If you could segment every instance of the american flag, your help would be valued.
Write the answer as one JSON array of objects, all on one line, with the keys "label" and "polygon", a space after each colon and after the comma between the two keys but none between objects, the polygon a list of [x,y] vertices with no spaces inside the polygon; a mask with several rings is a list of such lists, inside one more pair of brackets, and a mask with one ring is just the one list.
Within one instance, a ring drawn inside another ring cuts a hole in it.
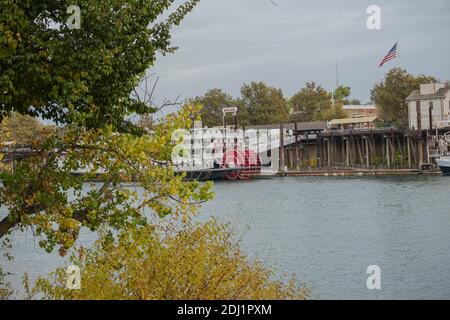
[{"label": "american flag", "polygon": [[396,42],[392,49],[388,52],[386,56],[384,57],[379,65],[379,67],[381,67],[387,62],[397,57],[397,42]]}]

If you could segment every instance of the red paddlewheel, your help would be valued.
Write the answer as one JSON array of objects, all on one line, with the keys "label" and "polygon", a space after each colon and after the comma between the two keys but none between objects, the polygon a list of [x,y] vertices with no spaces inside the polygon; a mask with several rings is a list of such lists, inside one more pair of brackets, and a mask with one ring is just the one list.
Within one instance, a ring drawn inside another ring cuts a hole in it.
[{"label": "red paddlewheel", "polygon": [[229,180],[248,180],[260,174],[261,161],[259,155],[251,150],[247,149],[237,149],[233,150],[228,150],[224,155],[223,160],[223,164],[225,168],[236,168],[237,170],[226,175]]}]

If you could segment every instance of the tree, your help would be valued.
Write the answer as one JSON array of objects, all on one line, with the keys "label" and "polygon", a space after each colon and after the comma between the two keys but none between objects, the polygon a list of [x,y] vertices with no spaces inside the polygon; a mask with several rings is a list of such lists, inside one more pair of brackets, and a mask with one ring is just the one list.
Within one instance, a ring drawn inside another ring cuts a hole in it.
[{"label": "tree", "polygon": [[322,120],[324,112],[332,108],[331,99],[331,94],[322,87],[314,82],[307,82],[305,87],[295,94],[289,101],[289,103],[294,113],[296,113],[295,118],[303,122],[311,121],[315,121]]},{"label": "tree", "polygon": [[[362,105],[362,103],[360,99],[347,99],[345,102],[346,105]],[[365,103],[368,104],[372,104],[370,103]]]},{"label": "tree", "polygon": [[[1,4],[0,28],[5,45],[1,46],[1,71],[0,89],[3,94],[0,99],[2,116],[8,115],[12,110],[35,117],[39,116],[66,125],[62,134],[52,135],[47,141],[35,147],[31,156],[16,164],[14,172],[0,172],[0,202],[7,211],[7,217],[0,217],[0,238],[6,242],[14,230],[32,229],[34,235],[40,238],[40,246],[51,252],[57,246],[62,256],[75,242],[81,227],[86,227],[93,231],[103,228],[120,229],[129,224],[146,224],[144,209],[151,209],[158,217],[173,214],[185,214],[210,197],[209,186],[182,182],[182,176],[176,176],[169,160],[174,143],[170,134],[179,128],[190,127],[190,116],[199,109],[189,105],[177,114],[170,114],[155,125],[150,135],[141,136],[139,130],[126,118],[130,113],[147,114],[155,107],[129,97],[144,72],[154,61],[156,52],[171,52],[169,28],[179,23],[198,1],[187,1],[161,21],[161,17],[173,1],[109,0],[100,2],[91,0],[78,1],[83,17],[81,30],[70,29],[65,25],[66,11],[70,1],[32,1],[20,2],[4,0]],[[122,181],[138,181],[144,192],[139,197],[123,185]],[[95,179],[102,183],[100,187],[90,187],[86,194],[83,190],[83,181]],[[49,21],[62,24],[58,28],[49,25]],[[75,176],[72,172],[84,172],[83,176]]]},{"label": "tree", "polygon": [[408,110],[406,99],[411,92],[420,88],[420,84],[428,83],[437,81],[437,79],[431,76],[421,75],[416,76],[409,74],[406,70],[399,68],[393,68],[386,74],[384,79],[375,85],[371,92],[371,99],[380,107],[383,120],[393,123],[398,127],[403,128],[407,126]]},{"label": "tree", "polygon": [[[203,106],[201,113],[201,119],[204,125],[209,127],[218,126],[222,125],[223,121],[223,116],[222,109],[228,107],[237,107],[240,105],[239,101],[235,99],[230,95],[226,93],[220,89],[212,89],[207,92],[203,96],[194,98],[189,100],[191,104],[198,104]],[[239,119],[244,121],[244,117],[241,117],[241,114],[245,111],[239,108]]]},{"label": "tree", "polygon": [[2,42],[0,49],[0,120],[11,111],[51,120],[58,124],[75,124],[88,128],[96,128],[112,125],[114,130],[127,131],[137,129],[126,117],[131,114],[144,114],[152,112],[153,108],[132,98],[130,94],[149,67],[154,63],[157,52],[164,54],[173,52],[174,48],[170,46],[170,28],[179,24],[186,14],[192,10],[199,0],[187,0],[174,11],[168,14],[166,19],[160,19],[172,4],[172,0],[153,1],[149,0],[107,0],[103,1],[91,0],[80,0],[76,2],[80,9],[82,26],[78,29],[71,28],[67,21],[71,16],[66,13],[69,6],[73,4],[71,0],[57,1],[50,0],[30,1],[1,0],[0,5],[0,38]]},{"label": "tree", "polygon": [[327,109],[322,112],[320,120],[327,121],[329,121],[335,119],[339,119],[346,118],[348,117],[347,113],[343,110],[343,106],[342,102],[338,101],[336,101],[334,107]]},{"label": "tree", "polygon": [[236,244],[231,241],[232,237],[227,226],[212,220],[203,224],[187,224],[178,232],[173,232],[173,226],[149,225],[141,228],[131,227],[123,231],[116,242],[106,236],[102,237],[92,249],[80,249],[74,252],[70,263],[79,266],[82,275],[80,290],[70,290],[66,287],[67,277],[64,268],[57,269],[48,279],[42,278],[38,280],[33,294],[39,293],[47,299],[111,299],[180,300],[271,299],[306,299],[310,291],[302,287],[298,287],[295,278],[288,279],[283,277],[278,280],[272,280],[272,271],[258,262],[250,262]]},{"label": "tree", "polygon": [[154,121],[152,115],[153,114],[145,114],[141,116],[137,124],[139,128],[141,128],[147,130],[151,130],[151,129],[153,126]]},{"label": "tree", "polygon": [[[62,137],[55,137],[49,140],[24,161],[16,164],[14,172],[2,172],[0,176],[3,184],[0,190],[0,201],[8,211],[8,216],[0,220],[0,236],[7,236],[16,229],[32,228],[35,235],[41,239],[39,245],[50,252],[58,245],[60,254],[64,255],[77,239],[80,228],[85,227],[93,231],[103,228],[119,229],[130,224],[145,224],[147,219],[143,212],[148,210],[161,217],[172,214],[183,215],[195,210],[200,202],[210,198],[209,184],[201,185],[197,182],[182,182],[183,177],[175,174],[170,162],[172,149],[174,145],[171,136],[175,129],[190,127],[191,121],[188,117],[193,111],[187,107],[178,113],[169,115],[160,123],[154,127],[151,135],[138,136],[130,134],[116,134],[111,127],[96,130],[82,131],[77,128],[68,129]],[[140,187],[145,191],[138,195],[121,183],[125,181],[138,181]],[[102,181],[101,187],[91,187],[86,194],[84,180],[95,180]],[[74,176],[72,172],[84,172],[83,176]]]},{"label": "tree", "polygon": [[6,278],[7,274],[6,275],[0,267],[0,300],[4,300],[9,298],[12,294],[12,290],[10,284],[6,282]]},{"label": "tree", "polygon": [[341,85],[342,86],[337,87],[334,92],[334,99],[341,102],[346,103],[348,100],[348,98],[351,94],[351,89],[350,87]]},{"label": "tree", "polygon": [[0,143],[8,141],[13,141],[15,146],[30,146],[34,144],[42,144],[52,134],[56,132],[55,128],[51,126],[44,126],[36,119],[30,116],[16,113],[12,113],[9,117],[4,118],[0,125]]},{"label": "tree", "polygon": [[252,82],[249,84],[244,84],[241,89],[241,93],[242,105],[245,111],[245,116],[240,118],[244,118],[248,124],[256,125],[260,125],[274,123],[279,123],[288,121],[289,115],[287,102],[283,95],[282,90],[267,86],[264,82]]},{"label": "tree", "polygon": [[[174,147],[179,141],[173,140],[173,133],[179,129],[190,128],[193,120],[198,119],[200,106],[189,105],[152,123],[152,128],[146,132],[131,122],[129,116],[150,114],[157,109],[153,104],[138,99],[132,94],[147,68],[153,64],[157,52],[166,53],[174,51],[170,44],[170,27],[179,23],[199,0],[186,1],[173,12],[166,14],[173,0],[108,0],[102,1],[78,0],[83,17],[81,29],[70,29],[65,24],[66,10],[71,1],[26,1],[2,0],[0,20],[1,41],[0,50],[0,92],[1,117],[9,116],[13,112],[51,120],[63,128],[40,143],[33,146],[32,153],[14,164],[14,171],[0,171],[0,202],[7,215],[0,218],[0,236],[4,250],[9,248],[12,232],[30,230],[39,241],[39,246],[49,252],[57,249],[62,257],[76,246],[81,228],[102,234],[101,239],[111,244],[106,250],[116,250],[113,245],[130,235],[130,246],[117,246],[117,250],[134,249],[137,254],[141,245],[148,245],[139,235],[157,236],[149,232],[169,217],[176,218],[186,229],[201,203],[213,197],[210,183],[188,182],[175,172],[171,159]],[[192,250],[175,246],[168,251],[174,256],[181,252],[189,254]],[[133,288],[138,277],[125,279],[125,285]],[[95,291],[95,298],[104,298],[108,291]],[[107,251],[102,253],[94,248],[93,255],[86,255],[91,259],[97,254],[107,256]],[[128,268],[133,269],[133,260],[124,260]],[[156,247],[156,253],[164,253],[165,247]],[[199,261],[192,259],[189,266],[194,268]],[[182,228],[177,235],[183,239],[185,234]],[[154,279],[160,276],[152,274],[145,280]],[[140,191],[128,186],[133,182]],[[118,270],[115,263],[108,271]],[[186,284],[180,276],[178,285]],[[227,250],[227,243],[223,243],[223,250]],[[170,265],[175,271],[178,265]],[[97,289],[104,288],[100,282]],[[101,271],[101,263],[96,265]]]},{"label": "tree", "polygon": [[349,86],[345,86],[341,85],[342,86],[337,87],[335,91],[334,92],[334,96],[335,100],[339,103],[339,102],[344,105],[361,105],[361,100],[357,99],[351,99],[349,98],[351,94],[351,89]]}]

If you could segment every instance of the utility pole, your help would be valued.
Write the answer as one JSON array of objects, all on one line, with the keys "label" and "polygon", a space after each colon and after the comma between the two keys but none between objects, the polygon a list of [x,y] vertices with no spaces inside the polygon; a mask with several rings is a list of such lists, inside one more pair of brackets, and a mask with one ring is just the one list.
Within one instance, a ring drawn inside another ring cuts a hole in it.
[{"label": "utility pole", "polygon": [[335,69],[336,77],[336,88],[340,87],[339,86],[339,78],[338,63],[337,57],[335,57],[335,67],[336,71]]},{"label": "utility pole", "polygon": [[331,98],[332,104],[332,108],[333,114],[334,116],[335,106],[334,91],[336,90],[332,89],[332,100]]},{"label": "utility pole", "polygon": [[335,87],[336,88],[332,89],[332,108],[333,114],[334,116],[335,108],[335,92],[336,90],[339,86],[339,79],[338,62],[337,57],[335,57]]}]

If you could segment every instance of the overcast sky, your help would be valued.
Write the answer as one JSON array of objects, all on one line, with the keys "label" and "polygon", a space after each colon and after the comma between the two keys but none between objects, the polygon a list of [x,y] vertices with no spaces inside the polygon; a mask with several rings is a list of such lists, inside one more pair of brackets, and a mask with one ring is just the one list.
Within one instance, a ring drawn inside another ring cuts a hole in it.
[{"label": "overcast sky", "polygon": [[[159,59],[151,71],[161,78],[155,94],[159,97],[173,99],[179,94],[184,98],[201,95],[211,88],[221,88],[235,96],[239,95],[241,84],[253,81],[263,81],[272,86],[281,88],[286,96],[290,97],[308,81],[314,81],[331,90],[335,82],[334,59],[338,59],[339,83],[352,87],[352,97],[368,102],[373,84],[380,81],[388,70],[398,64],[413,74],[423,73],[436,76],[441,79],[450,79],[450,0],[368,0],[274,0],[278,7],[269,0],[202,0],[196,9],[183,21],[182,25],[173,30],[173,45],[181,47],[176,53]],[[366,10],[369,5],[378,5],[381,9],[381,30],[368,30],[366,26],[367,15]],[[388,62],[382,69],[378,67],[379,62],[399,38],[400,60]]]}]

